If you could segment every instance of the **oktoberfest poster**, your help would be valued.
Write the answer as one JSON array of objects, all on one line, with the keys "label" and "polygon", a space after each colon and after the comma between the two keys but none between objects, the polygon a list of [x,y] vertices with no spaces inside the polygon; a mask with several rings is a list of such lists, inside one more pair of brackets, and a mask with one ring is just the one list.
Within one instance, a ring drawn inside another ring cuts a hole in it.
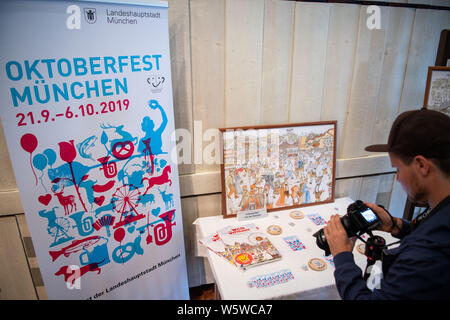
[{"label": "oktoberfest poster", "polygon": [[177,164],[170,158],[175,144],[171,137],[174,132],[174,122],[168,27],[168,10],[166,2],[138,5],[122,3],[75,1],[33,1],[16,0],[0,2],[0,50],[1,118],[16,179],[47,293],[50,299],[188,299],[188,291]]}]

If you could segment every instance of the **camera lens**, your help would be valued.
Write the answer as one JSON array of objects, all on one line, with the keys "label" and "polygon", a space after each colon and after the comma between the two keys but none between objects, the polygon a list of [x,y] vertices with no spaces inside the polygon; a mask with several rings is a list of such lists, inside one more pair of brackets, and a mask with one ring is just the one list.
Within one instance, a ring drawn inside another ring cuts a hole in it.
[{"label": "camera lens", "polygon": [[358,231],[358,226],[351,220],[351,216],[347,214],[346,216],[341,217],[341,222],[349,238],[355,236],[359,230]]},{"label": "camera lens", "polygon": [[316,243],[319,248],[325,251],[325,255],[327,256],[330,255],[330,249],[326,239],[326,237],[324,233],[324,229],[323,228],[312,235],[315,237],[316,237]]}]

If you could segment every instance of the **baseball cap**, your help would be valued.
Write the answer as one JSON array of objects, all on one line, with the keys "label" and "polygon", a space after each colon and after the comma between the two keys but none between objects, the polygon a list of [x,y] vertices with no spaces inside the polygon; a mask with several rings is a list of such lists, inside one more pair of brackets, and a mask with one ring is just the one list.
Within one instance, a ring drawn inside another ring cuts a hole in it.
[{"label": "baseball cap", "polygon": [[396,118],[391,128],[387,144],[378,144],[367,146],[365,150],[371,152],[391,152],[400,155],[411,156],[420,155],[431,158],[450,158],[450,117],[443,113],[433,110],[422,108],[423,109],[403,112]]}]

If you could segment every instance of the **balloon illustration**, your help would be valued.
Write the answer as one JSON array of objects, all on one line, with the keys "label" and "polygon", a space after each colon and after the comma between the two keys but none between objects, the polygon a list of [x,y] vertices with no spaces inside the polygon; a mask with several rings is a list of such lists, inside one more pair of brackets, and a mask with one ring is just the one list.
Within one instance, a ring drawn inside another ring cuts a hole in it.
[{"label": "balloon illustration", "polygon": [[20,140],[20,143],[23,149],[29,153],[30,153],[30,165],[31,167],[36,180],[36,184],[37,186],[38,180],[32,164],[32,153],[36,148],[38,144],[37,137],[32,134],[27,133],[23,135]]},{"label": "balloon illustration", "polygon": [[39,169],[41,172],[42,173],[39,179],[41,182],[41,183],[46,193],[47,191],[47,190],[43,183],[42,179],[43,175],[44,175],[43,170],[47,165],[47,158],[45,155],[41,154],[37,154],[37,155],[33,157],[33,161],[32,162],[35,168]]},{"label": "balloon illustration", "polygon": [[21,138],[20,142],[23,149],[28,152],[31,153],[35,150],[38,144],[37,138],[32,134],[24,134]]},{"label": "balloon illustration", "polygon": [[47,165],[47,157],[42,154],[38,154],[34,156],[33,159],[32,164],[33,162],[34,167],[42,171]]},{"label": "balloon illustration", "polygon": [[121,242],[125,236],[125,230],[122,228],[117,229],[114,233],[114,239],[119,242]]},{"label": "balloon illustration", "polygon": [[47,158],[49,167],[50,166],[51,166],[55,163],[57,155],[56,154],[52,149],[47,149],[43,151],[43,153]]}]

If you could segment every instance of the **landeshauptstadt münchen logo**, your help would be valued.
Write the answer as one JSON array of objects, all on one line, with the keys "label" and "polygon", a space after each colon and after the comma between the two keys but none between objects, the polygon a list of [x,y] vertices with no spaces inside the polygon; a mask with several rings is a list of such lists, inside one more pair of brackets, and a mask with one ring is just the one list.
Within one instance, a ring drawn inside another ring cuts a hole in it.
[{"label": "landeshauptstadt m\u00fcnchen logo", "polygon": [[97,19],[96,10],[95,8],[84,8],[84,15],[86,22],[87,22],[91,24],[95,23]]}]

